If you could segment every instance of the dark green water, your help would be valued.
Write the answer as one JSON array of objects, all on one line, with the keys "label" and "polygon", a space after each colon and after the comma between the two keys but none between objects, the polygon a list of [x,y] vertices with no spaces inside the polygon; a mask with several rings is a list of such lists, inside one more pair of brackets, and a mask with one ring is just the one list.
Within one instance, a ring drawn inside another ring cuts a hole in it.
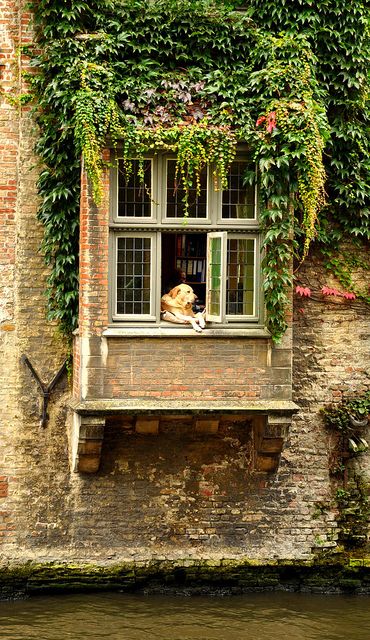
[{"label": "dark green water", "polygon": [[112,593],[100,595],[80,595],[36,598],[22,601],[0,603],[0,640],[102,640],[307,640],[370,640],[370,597],[352,596],[327,596],[279,593],[263,594],[252,594],[230,597],[187,597],[143,596]]}]

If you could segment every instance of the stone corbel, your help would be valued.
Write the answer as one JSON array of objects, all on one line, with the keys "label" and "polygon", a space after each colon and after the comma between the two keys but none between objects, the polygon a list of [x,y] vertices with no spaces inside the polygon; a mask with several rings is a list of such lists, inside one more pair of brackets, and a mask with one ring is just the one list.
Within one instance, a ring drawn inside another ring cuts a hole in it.
[{"label": "stone corbel", "polygon": [[85,415],[80,417],[80,422],[79,426],[78,439],[74,463],[74,471],[84,473],[96,473],[99,469],[101,457],[101,453],[104,435],[105,419],[100,416],[93,416]]},{"label": "stone corbel", "polygon": [[255,456],[255,469],[262,472],[271,473],[275,472],[278,467],[283,446],[291,424],[291,415],[274,413],[268,413],[268,415],[255,417],[253,422],[254,426]]},{"label": "stone corbel", "polygon": [[291,401],[265,400],[250,402],[224,400],[220,402],[184,401],[181,405],[178,400],[118,399],[75,400],[69,405],[73,411],[73,418],[71,438],[71,449],[72,467],[75,472],[94,473],[99,470],[106,416],[130,417],[135,427],[135,432],[139,435],[158,436],[161,417],[170,418],[174,416],[188,416],[189,420],[193,420],[194,432],[200,435],[217,435],[221,416],[252,421],[253,425],[254,455],[254,469],[260,472],[270,473],[277,470],[281,453],[291,422],[291,416],[298,411],[299,407]]}]

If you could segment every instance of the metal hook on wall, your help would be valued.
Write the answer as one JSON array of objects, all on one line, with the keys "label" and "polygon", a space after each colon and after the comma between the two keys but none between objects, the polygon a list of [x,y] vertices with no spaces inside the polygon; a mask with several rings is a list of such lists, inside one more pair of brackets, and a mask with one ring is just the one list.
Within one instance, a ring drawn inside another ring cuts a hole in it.
[{"label": "metal hook on wall", "polygon": [[64,373],[67,369],[67,362],[65,361],[50,383],[47,386],[43,383],[26,355],[21,355],[21,362],[27,366],[31,372],[34,378],[37,382],[41,390],[43,398],[42,410],[42,414],[40,420],[40,426],[45,429],[48,418],[47,410],[49,398],[52,391]]}]

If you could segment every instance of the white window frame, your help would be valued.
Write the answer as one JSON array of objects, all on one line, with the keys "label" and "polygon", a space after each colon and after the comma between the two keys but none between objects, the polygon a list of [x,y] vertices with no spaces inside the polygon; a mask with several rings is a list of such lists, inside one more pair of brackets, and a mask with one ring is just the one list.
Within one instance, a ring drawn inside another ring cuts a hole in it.
[{"label": "white window frame", "polygon": [[[111,171],[111,193],[110,197],[111,207],[111,220],[117,224],[122,224],[137,227],[156,224],[158,219],[158,165],[153,156],[147,156],[143,159],[151,161],[151,202],[150,207],[151,215],[146,217],[132,216],[119,216],[119,203],[118,199],[119,193],[119,181],[118,177],[119,165],[119,161],[123,159],[119,154],[114,160]],[[138,158],[132,158],[132,160],[138,160]]]},{"label": "white window frame", "polygon": [[[257,184],[255,188],[255,217],[248,219],[236,219],[222,218],[222,191],[216,192],[213,185],[212,166],[208,166],[207,185],[207,218],[188,218],[185,227],[183,218],[167,218],[166,212],[167,160],[172,160],[176,157],[171,154],[159,154],[146,158],[152,160],[152,218],[118,217],[118,167],[112,163],[111,183],[110,230],[110,317],[115,327],[119,323],[125,326],[156,326],[160,324],[168,327],[169,323],[161,323],[160,316],[161,281],[161,234],[170,232],[185,233],[207,233],[207,246],[210,238],[221,235],[223,239],[223,249],[221,305],[220,314],[216,317],[207,312],[207,322],[228,328],[244,328],[250,325],[263,327],[263,311],[264,311],[260,269],[261,258],[260,253],[260,239],[258,219],[258,195]],[[151,259],[151,288],[150,313],[141,315],[117,314],[117,237],[150,237],[152,250]],[[248,316],[226,314],[227,243],[227,239],[240,238],[254,239],[254,281],[253,314]],[[243,152],[236,155],[235,161],[247,159],[247,155]],[[206,269],[208,283],[209,260],[207,247]],[[206,301],[208,296],[209,284],[206,284]]]},{"label": "white window frame", "polygon": [[[161,158],[158,174],[162,176],[161,185],[159,191],[159,197],[162,198],[161,217],[163,224],[176,225],[183,224],[183,218],[173,217],[167,216],[167,188],[168,166],[168,162],[172,160],[176,160],[176,156],[172,155],[166,155]],[[212,188],[212,166],[207,165],[207,192],[206,213],[206,217],[202,218],[198,218],[189,216],[186,222],[188,226],[197,227],[202,227],[212,225],[212,213],[215,207],[214,198],[214,191]]]},{"label": "white window frame", "polygon": [[[225,302],[225,314],[224,321],[227,323],[233,323],[240,322],[244,323],[251,322],[257,322],[261,316],[263,308],[258,304],[260,296],[262,299],[262,292],[260,292],[261,275],[260,272],[261,267],[260,260],[260,238],[258,234],[243,234],[235,231],[227,232],[227,240],[231,239],[246,239],[254,241],[254,273],[253,277],[254,281],[253,286],[253,313],[250,315],[246,315],[226,314],[226,299]],[[226,242],[226,269],[227,267],[227,241]]]},{"label": "white window frame", "polygon": [[[207,262],[206,277],[206,320],[209,322],[221,323],[224,321],[226,308],[226,287],[227,253],[226,249],[227,245],[227,232],[222,231],[220,232],[213,232],[207,233],[207,243],[206,258]],[[212,264],[210,259],[212,254],[212,241],[212,240],[220,239],[220,252],[221,256],[220,265],[220,285],[219,314],[212,314],[209,310],[211,306],[211,290],[212,292],[211,281],[212,277],[211,268]]]},{"label": "white window frame", "polygon": [[[111,255],[113,256],[111,274],[111,294],[110,298],[111,308],[111,314],[113,321],[138,322],[159,321],[159,302],[156,300],[160,297],[157,293],[158,261],[157,257],[161,247],[157,248],[161,240],[160,234],[138,230],[137,232],[131,231],[124,232],[116,231],[111,236]],[[150,253],[151,251],[150,262],[150,310],[149,314],[128,314],[118,313],[117,308],[117,272],[118,242],[120,238],[149,238],[151,242]]]}]

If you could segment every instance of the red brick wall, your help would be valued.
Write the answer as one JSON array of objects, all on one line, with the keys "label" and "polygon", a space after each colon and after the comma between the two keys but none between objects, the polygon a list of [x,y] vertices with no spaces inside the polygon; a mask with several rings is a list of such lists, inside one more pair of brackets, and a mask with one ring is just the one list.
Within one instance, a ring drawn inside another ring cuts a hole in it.
[{"label": "red brick wall", "polygon": [[[97,207],[90,198],[88,181],[84,172],[82,176],[80,262],[80,303],[79,334],[81,359],[75,362],[77,383],[77,368],[80,367],[81,385],[75,384],[75,396],[85,398],[135,398],[146,397],[220,400],[224,398],[267,399],[291,399],[291,336],[289,331],[280,346],[275,348],[269,339],[258,338],[206,339],[199,335],[193,338],[138,338],[130,337],[102,338],[102,333],[109,323],[108,294],[109,191],[109,174],[107,170],[104,176],[104,195],[102,204]],[[107,151],[104,159],[110,159]]]},{"label": "red brick wall", "polygon": [[[104,176],[104,191],[103,202],[99,207],[95,206],[90,197],[88,180],[83,170],[81,182],[80,236],[80,294],[79,327],[80,336],[85,337],[91,335],[100,335],[102,329],[108,325],[108,250],[109,228],[109,176],[107,171]],[[104,155],[104,160],[109,160],[109,152]]]},{"label": "red brick wall", "polygon": [[207,400],[227,398],[262,399],[291,399],[291,367],[289,350],[284,350],[285,364],[280,361],[277,367],[271,365],[268,359],[269,345],[267,339],[247,339],[243,338],[221,339],[204,339],[197,337],[184,339],[178,338],[162,339],[108,338],[109,349],[104,380],[104,398],[134,397],[198,399]]}]

